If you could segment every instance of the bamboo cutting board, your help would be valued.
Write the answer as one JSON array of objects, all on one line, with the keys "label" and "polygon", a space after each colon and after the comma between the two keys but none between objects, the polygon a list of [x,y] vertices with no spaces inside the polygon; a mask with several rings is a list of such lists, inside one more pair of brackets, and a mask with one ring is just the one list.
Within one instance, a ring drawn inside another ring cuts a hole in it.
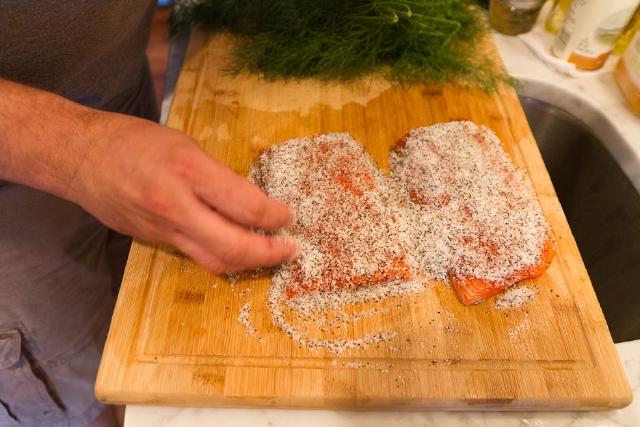
[{"label": "bamboo cutting board", "polygon": [[[100,400],[112,403],[142,403],[181,406],[233,406],[407,409],[430,408],[461,410],[494,409],[599,409],[625,406],[631,401],[631,393],[589,279],[514,90],[507,87],[492,95],[451,86],[438,89],[393,86],[381,80],[368,80],[351,86],[316,82],[267,82],[248,76],[229,78],[220,69],[229,54],[230,40],[196,33],[192,38],[167,124],[194,136],[210,154],[245,176],[260,149],[287,139],[319,133],[348,131],[362,143],[384,171],[387,167],[387,154],[392,143],[413,127],[466,118],[495,130],[515,164],[529,175],[550,225],[558,255],[546,273],[530,284],[539,290],[538,296],[522,309],[496,310],[493,299],[472,307],[463,307],[451,289],[443,285],[432,286],[419,295],[390,298],[378,304],[379,314],[366,318],[357,315],[373,305],[355,307],[343,337],[360,337],[368,331],[393,331],[399,333],[391,342],[337,354],[300,348],[271,323],[266,304],[269,277],[265,276],[230,284],[228,280],[208,273],[184,257],[135,242],[132,248],[99,371],[96,393]],[[242,306],[249,301],[252,307],[251,318],[258,332],[251,336],[237,319]]]}]

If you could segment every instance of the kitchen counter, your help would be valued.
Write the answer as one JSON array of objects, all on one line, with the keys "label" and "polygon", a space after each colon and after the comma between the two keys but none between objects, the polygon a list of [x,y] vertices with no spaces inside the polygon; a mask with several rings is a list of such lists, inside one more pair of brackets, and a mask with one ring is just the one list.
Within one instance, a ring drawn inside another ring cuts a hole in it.
[{"label": "kitchen counter", "polygon": [[[536,57],[523,41],[516,37],[494,34],[494,39],[506,68],[509,73],[521,81],[522,85],[518,89],[519,93],[538,98],[562,108],[587,123],[596,133],[603,132],[597,135],[602,142],[615,141],[624,141],[620,144],[608,144],[607,148],[619,164],[639,192],[640,189],[640,118],[631,111],[618,88],[612,72],[618,57],[611,56],[605,66],[610,72],[596,72],[591,76],[571,77],[560,74],[552,70]],[[602,114],[608,123],[598,123],[599,118],[593,116],[592,110]],[[607,134],[609,126],[619,134],[614,137]],[[536,88],[532,91],[527,87]]]},{"label": "kitchen counter", "polygon": [[631,427],[640,426],[640,339],[629,342],[616,344],[634,395],[634,400],[629,407],[617,410],[594,412],[427,412],[369,412],[313,410],[258,409],[177,408],[173,407],[128,406],[125,415],[125,427],[204,427],[208,426],[225,427],[298,427],[303,423],[305,427],[385,427],[389,426],[400,427],[482,426],[501,427]]},{"label": "kitchen counter", "polygon": [[[625,409],[597,412],[469,412],[463,413],[441,412],[366,412],[311,410],[185,408],[139,406],[128,406],[126,412],[125,427],[231,426],[238,427],[248,426],[297,427],[302,422],[308,427],[323,426],[446,426],[526,426],[545,427],[556,426],[589,427],[640,426],[640,340],[616,344],[634,395],[634,402]],[[525,83],[521,91],[528,95],[539,96],[565,109],[585,121],[590,123],[590,117],[581,105],[588,104],[603,113],[610,126],[596,127],[608,132],[616,132],[623,138],[614,138],[622,143],[607,147],[637,188],[640,188],[640,121],[627,107],[617,88],[611,73],[600,73],[596,75],[576,78],[561,75],[547,68],[520,39],[496,34],[494,38],[507,69],[511,74]],[[163,116],[165,119],[171,100],[171,88],[175,83],[187,42],[184,38],[172,43],[167,78],[168,94],[163,103]],[[538,82],[542,84],[527,88],[527,82]],[[608,141],[607,135],[599,135],[603,141]],[[574,97],[562,96],[569,91]],[[575,96],[581,101],[575,103]]]}]

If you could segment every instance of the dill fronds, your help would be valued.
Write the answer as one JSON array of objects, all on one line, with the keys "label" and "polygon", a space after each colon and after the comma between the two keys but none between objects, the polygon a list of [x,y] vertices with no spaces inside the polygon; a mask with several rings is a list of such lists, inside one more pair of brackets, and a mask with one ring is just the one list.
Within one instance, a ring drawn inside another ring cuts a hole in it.
[{"label": "dill fronds", "polygon": [[228,64],[228,71],[235,73],[246,71],[257,73],[268,79],[287,78],[309,78],[349,80],[373,73],[381,74],[393,82],[436,84],[452,82],[493,90],[499,81],[511,82],[509,78],[479,46],[487,31],[486,21],[472,0],[183,0],[177,2],[172,17],[172,30],[177,32],[197,24],[210,31],[227,31],[236,36],[238,40],[232,63]]}]

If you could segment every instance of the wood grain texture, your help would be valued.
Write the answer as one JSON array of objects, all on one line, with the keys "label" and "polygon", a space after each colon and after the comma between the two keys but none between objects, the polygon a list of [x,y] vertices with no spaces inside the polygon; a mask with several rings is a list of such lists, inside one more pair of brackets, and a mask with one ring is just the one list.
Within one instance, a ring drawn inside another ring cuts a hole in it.
[{"label": "wood grain texture", "polygon": [[[528,174],[550,225],[558,256],[544,275],[534,281],[540,295],[522,310],[501,311],[494,308],[493,299],[476,306],[464,307],[448,286],[434,286],[417,297],[391,298],[378,305],[385,313],[351,324],[344,333],[346,337],[360,336],[368,330],[398,331],[394,344],[347,351],[341,354],[298,348],[291,339],[271,324],[266,304],[268,276],[230,286],[226,280],[208,273],[184,257],[135,242],[130,255],[99,372],[95,393],[103,402],[197,406],[233,406],[412,409],[431,408],[458,410],[499,409],[600,409],[625,406],[631,399],[631,393],[583,263],[514,90],[506,87],[493,94],[450,86],[433,90],[418,86],[397,87],[380,80],[369,80],[350,85],[329,84],[312,81],[292,82],[267,82],[248,76],[229,78],[220,69],[229,53],[230,40],[194,32],[167,124],[193,135],[211,155],[245,175],[260,149],[289,138],[319,133],[348,131],[361,142],[383,170],[387,169],[389,147],[411,128],[452,120],[469,119],[495,130],[515,164]],[[262,339],[247,335],[236,316],[245,300],[253,304],[253,320]]]}]

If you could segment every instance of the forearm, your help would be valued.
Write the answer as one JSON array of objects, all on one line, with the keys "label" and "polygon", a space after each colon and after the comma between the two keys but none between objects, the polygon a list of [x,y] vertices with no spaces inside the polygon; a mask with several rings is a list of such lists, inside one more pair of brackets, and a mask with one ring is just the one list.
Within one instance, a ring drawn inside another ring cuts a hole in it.
[{"label": "forearm", "polygon": [[252,232],[249,228],[277,229],[290,225],[294,219],[286,206],[269,198],[256,187],[207,155],[190,136],[139,118],[89,109],[52,94],[0,80],[0,179],[35,187],[75,202],[108,226],[116,230],[146,241],[172,245],[190,256],[213,272],[234,271],[282,263],[296,255],[297,249],[293,243]]},{"label": "forearm", "polygon": [[90,121],[98,112],[70,101],[54,94],[0,79],[0,175],[1,179],[37,188],[69,199],[69,188],[91,143],[88,130]]}]

